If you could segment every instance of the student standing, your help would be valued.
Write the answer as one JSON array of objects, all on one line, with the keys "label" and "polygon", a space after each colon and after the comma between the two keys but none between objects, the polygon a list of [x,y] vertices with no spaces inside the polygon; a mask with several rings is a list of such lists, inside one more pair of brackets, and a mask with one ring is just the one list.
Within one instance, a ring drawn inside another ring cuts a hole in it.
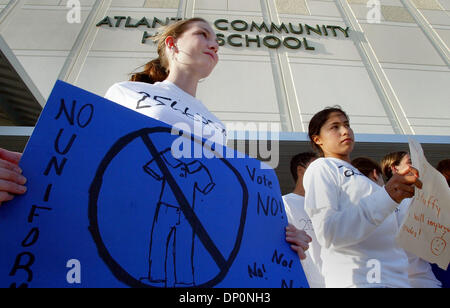
[{"label": "student standing", "polygon": [[145,65],[144,71],[132,75],[131,81],[122,82],[115,84],[107,91],[105,98],[170,125],[189,128],[192,134],[201,133],[204,138],[213,139],[217,144],[226,145],[226,129],[220,120],[208,110],[204,104],[196,98],[197,89],[199,81],[209,76],[219,61],[217,53],[219,48],[215,32],[207,22],[200,18],[192,18],[192,19],[180,21],[165,28],[164,32],[156,38],[157,43],[158,57]]},{"label": "student standing", "polygon": [[[312,221],[317,238],[321,246],[322,270],[325,280],[326,287],[410,287],[407,274],[408,260],[405,252],[396,245],[395,238],[399,228],[395,215],[395,210],[401,201],[414,195],[414,186],[422,187],[416,170],[410,166],[406,172],[395,174],[384,188],[371,181],[350,164],[350,156],[354,146],[354,136],[347,114],[339,108],[326,108],[312,117],[309,126],[309,137],[314,148],[319,152],[321,157],[313,162],[307,169],[304,180],[306,211]],[[407,175],[412,171],[414,175]]]},{"label": "student standing", "polygon": [[284,203],[289,225],[286,229],[286,241],[292,244],[291,248],[299,254],[304,272],[311,288],[321,288],[325,287],[324,279],[321,273],[322,261],[320,255],[320,246],[317,241],[311,221],[304,208],[305,192],[303,185],[303,178],[307,168],[317,157],[316,153],[306,152],[297,154],[291,159],[290,166],[290,171],[295,183],[295,187],[292,193],[283,196]]},{"label": "student standing", "polygon": [[[145,65],[144,71],[132,75],[131,80],[115,84],[107,91],[105,98],[170,125],[180,128],[189,129],[192,134],[200,131],[203,138],[214,141],[215,145],[226,145],[226,129],[220,120],[209,111],[203,103],[196,98],[198,84],[200,80],[208,77],[218,62],[218,45],[214,31],[207,21],[201,18],[186,19],[168,26],[156,39],[158,46],[158,57]],[[26,178],[22,176],[18,163],[22,154],[0,149],[0,203],[12,200],[15,195],[26,193]]]}]

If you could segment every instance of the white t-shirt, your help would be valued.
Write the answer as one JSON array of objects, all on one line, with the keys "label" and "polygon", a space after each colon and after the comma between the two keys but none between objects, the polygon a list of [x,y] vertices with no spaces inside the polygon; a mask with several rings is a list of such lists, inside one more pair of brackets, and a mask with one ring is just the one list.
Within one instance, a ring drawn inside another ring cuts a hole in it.
[{"label": "white t-shirt", "polygon": [[390,198],[386,190],[378,185],[362,174],[349,163],[335,158],[320,158],[311,163],[306,172],[304,178],[304,187],[306,192],[305,209],[313,224],[319,244],[321,245],[322,271],[327,287],[410,287],[408,279],[408,261],[405,251],[396,245],[395,237],[399,229],[396,216],[394,212],[398,204]]},{"label": "white t-shirt", "polygon": [[117,83],[110,87],[105,95],[106,98],[121,105],[180,129],[191,134],[210,140],[217,144],[226,145],[226,129],[222,122],[205,107],[202,102],[198,100],[181,89],[171,82],[165,81],[152,84],[147,83],[126,81]]},{"label": "white t-shirt", "polygon": [[[413,288],[441,288],[442,284],[435,276],[432,270],[431,266],[428,262],[413,254],[406,251],[408,258],[409,264],[409,268],[408,272],[410,283]],[[399,228],[403,222],[406,218],[407,213],[413,199],[404,199],[396,212]]]},{"label": "white t-shirt", "polygon": [[325,283],[324,278],[321,273],[322,263],[321,256],[320,258],[321,249],[316,237],[311,221],[304,208],[304,202],[305,198],[299,195],[292,193],[283,196],[283,198],[285,209],[289,223],[295,226],[297,229],[305,231],[312,239],[312,241],[309,245],[309,249],[305,252],[306,256],[306,260],[301,260],[302,266],[309,284],[311,288],[325,288]]}]

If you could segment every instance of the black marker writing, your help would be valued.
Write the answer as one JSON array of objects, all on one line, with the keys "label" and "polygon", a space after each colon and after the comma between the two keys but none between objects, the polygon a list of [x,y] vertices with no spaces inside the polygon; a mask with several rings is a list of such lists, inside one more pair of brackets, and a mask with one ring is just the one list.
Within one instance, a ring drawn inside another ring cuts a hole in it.
[{"label": "black marker writing", "polygon": [[252,171],[247,165],[246,168],[250,177],[252,181],[264,186],[265,186],[271,189],[273,188],[273,184],[271,180],[267,178],[265,174],[261,175],[256,175],[256,168],[252,168]]},{"label": "black marker writing", "polygon": [[248,267],[248,273],[250,278],[258,277],[259,278],[263,278],[265,273],[267,272],[264,264],[263,263],[261,267],[257,267],[257,265],[255,261],[252,268],[249,264]]},{"label": "black marker writing", "polygon": [[275,250],[272,259],[272,263],[274,263],[282,266],[288,268],[292,268],[293,262],[293,260],[286,260],[288,259],[282,257],[285,257],[283,253],[279,254],[277,250]]},{"label": "black marker writing", "polygon": [[264,198],[260,195],[262,194],[258,192],[257,195],[258,200],[257,207],[257,213],[258,215],[263,214],[266,216],[273,215],[271,216],[275,216],[278,214],[282,215],[283,213],[283,205],[282,201],[276,199],[269,195]]},{"label": "black marker writing", "polygon": [[[58,132],[53,145],[56,155],[50,158],[43,175],[48,177],[53,169],[57,176],[61,176],[69,159],[65,157],[60,158],[58,155],[67,155],[74,146],[77,136],[75,133],[67,133],[67,138],[62,127]],[[85,104],[77,111],[77,101],[73,100],[69,111],[64,99],[61,99],[59,109],[57,114],[54,120],[64,120],[71,126],[77,126],[80,128],[85,128],[90,124],[93,118],[94,108],[92,104]],[[27,282],[31,283],[33,279],[33,275],[32,266],[35,262],[36,258],[34,254],[30,252],[22,252],[17,255],[12,269],[9,276],[14,277],[19,270],[24,270],[27,274]],[[21,243],[21,247],[29,248],[37,244],[39,239],[40,231],[38,226],[33,226]],[[46,214],[54,208],[32,205],[27,220],[28,224],[38,223],[35,218],[38,217],[46,211]],[[43,202],[48,203],[53,188],[53,184],[49,183],[46,187],[44,195]],[[18,288],[28,288],[28,283],[21,283]],[[12,283],[10,288],[16,288],[18,283]]]}]

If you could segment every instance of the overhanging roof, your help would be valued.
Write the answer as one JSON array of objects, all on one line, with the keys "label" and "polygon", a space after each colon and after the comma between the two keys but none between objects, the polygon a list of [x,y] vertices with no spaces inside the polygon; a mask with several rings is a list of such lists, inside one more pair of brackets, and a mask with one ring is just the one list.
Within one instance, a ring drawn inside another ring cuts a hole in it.
[{"label": "overhanging roof", "polygon": [[34,126],[45,104],[45,100],[9,47],[0,35],[0,126]]},{"label": "overhanging roof", "polygon": [[[450,136],[414,135],[393,135],[371,134],[355,134],[356,144],[351,156],[352,159],[362,156],[369,157],[379,162],[387,154],[391,152],[402,151],[409,151],[408,139],[412,138],[421,144],[428,162],[435,167],[439,161],[450,158]],[[261,141],[268,138],[279,140],[279,155],[275,170],[278,177],[281,189],[283,194],[291,192],[294,187],[293,179],[290,173],[290,161],[293,156],[301,152],[312,151],[307,133],[288,133],[290,132],[281,133],[277,136],[264,134],[257,134],[255,139],[255,135],[248,132],[230,132],[229,137],[238,141],[229,143],[239,149],[244,149],[247,154],[250,148],[249,143],[257,143],[258,154],[270,147],[270,142],[260,145]],[[268,160],[257,155],[259,159],[266,161]],[[277,155],[274,151],[270,155]]]},{"label": "overhanging roof", "polygon": [[[431,165],[436,166],[438,162],[444,159],[450,158],[450,136],[423,136],[417,135],[413,136],[399,135],[381,135],[357,134],[355,148],[352,154],[352,159],[363,155],[379,161],[388,153],[398,151],[409,151],[408,142],[408,138],[412,137],[422,145],[426,158]],[[282,133],[275,139],[279,140],[279,150],[278,163],[275,170],[277,174],[283,194],[291,192],[293,188],[293,181],[289,169],[291,157],[301,152],[312,151],[306,133]],[[23,151],[25,145],[33,131],[34,127],[0,127],[0,147],[19,152]],[[265,138],[260,135],[260,140],[252,138],[249,133],[237,134],[230,132],[230,139],[228,145],[244,152],[249,153],[250,144],[255,144],[263,150],[267,149],[267,143],[260,144],[261,140]],[[274,150],[270,155],[277,155]],[[240,135],[244,136],[242,138],[238,137]],[[260,157],[261,160],[266,160]]]}]

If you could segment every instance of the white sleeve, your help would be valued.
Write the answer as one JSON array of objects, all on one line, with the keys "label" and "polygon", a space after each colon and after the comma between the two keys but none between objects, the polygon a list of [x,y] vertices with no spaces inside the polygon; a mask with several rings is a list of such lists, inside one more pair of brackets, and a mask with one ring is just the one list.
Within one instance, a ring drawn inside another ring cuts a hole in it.
[{"label": "white sleeve", "polygon": [[345,208],[339,203],[340,194],[346,193],[341,190],[338,180],[338,174],[331,169],[331,167],[324,164],[319,164],[312,167],[309,167],[305,175],[304,184],[306,193],[305,204],[305,208],[312,221],[317,238],[320,245],[326,248],[340,248],[357,244],[363,241],[397,208],[398,204],[393,201],[384,189],[379,189],[374,193],[360,200],[359,203]]},{"label": "white sleeve", "polygon": [[289,224],[293,224],[294,225],[295,220],[291,211],[291,209],[286,197],[284,196],[282,197],[285,211],[287,218]]},{"label": "white sleeve", "polygon": [[122,88],[119,84],[115,84],[109,88],[106,93],[104,97],[105,98],[109,100],[117,103],[123,105],[125,100],[126,95],[125,94]]}]

